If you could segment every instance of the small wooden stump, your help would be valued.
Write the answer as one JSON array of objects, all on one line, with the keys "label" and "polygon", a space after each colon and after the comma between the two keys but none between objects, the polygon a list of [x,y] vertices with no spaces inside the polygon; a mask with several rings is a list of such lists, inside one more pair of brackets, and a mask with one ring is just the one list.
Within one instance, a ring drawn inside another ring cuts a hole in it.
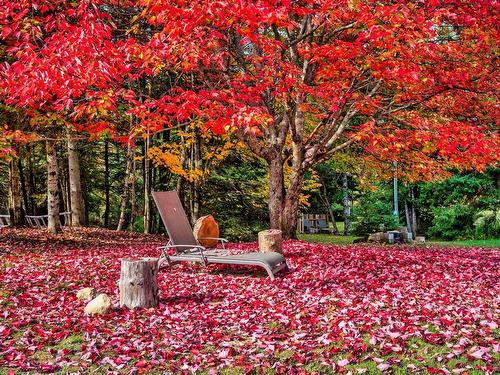
[{"label": "small wooden stump", "polygon": [[258,233],[259,248],[261,252],[270,252],[272,251],[282,253],[282,234],[281,230],[273,229],[265,230]]},{"label": "small wooden stump", "polygon": [[120,295],[120,306],[124,306],[132,309],[139,307],[149,308],[158,306],[158,286],[157,282],[158,264],[158,258],[144,258],[139,260],[133,259],[121,259],[121,274],[119,283]]}]

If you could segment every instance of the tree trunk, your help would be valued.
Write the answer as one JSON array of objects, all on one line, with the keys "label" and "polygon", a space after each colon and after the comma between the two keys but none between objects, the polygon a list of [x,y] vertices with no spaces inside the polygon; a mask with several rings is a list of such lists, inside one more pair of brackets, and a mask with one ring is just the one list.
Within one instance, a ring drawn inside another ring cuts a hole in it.
[{"label": "tree trunk", "polygon": [[151,182],[150,163],[148,157],[148,153],[150,145],[150,138],[148,134],[144,144],[144,205],[144,234],[150,234],[150,225],[151,207],[150,200]]},{"label": "tree trunk", "polygon": [[28,194],[27,190],[26,181],[23,165],[23,164],[20,158],[18,161],[19,175],[20,175],[21,191],[23,200],[23,204],[24,208],[22,211],[25,215],[25,213],[30,211],[30,202],[28,198]]},{"label": "tree trunk", "polygon": [[28,193],[30,201],[30,211],[28,211],[30,215],[35,215],[37,210],[36,201],[35,203],[34,195],[36,191],[36,184],[33,166],[33,164],[31,152],[32,149],[30,147],[29,151],[28,160],[28,176],[29,180],[28,189]]},{"label": "tree trunk", "polygon": [[299,170],[297,171],[294,170],[291,175],[289,186],[286,192],[284,207],[282,218],[281,227],[284,239],[298,238],[296,237],[297,223],[297,218],[300,196],[303,184],[303,172]]},{"label": "tree trunk", "polygon": [[52,233],[59,233],[61,230],[61,226],[59,214],[59,200],[58,177],[57,157],[55,147],[55,141],[46,141],[47,165],[47,199],[48,221],[48,231]]},{"label": "tree trunk", "polygon": [[284,185],[284,178],[283,165],[280,154],[276,154],[268,160],[269,168],[269,200],[268,204],[271,229],[281,229],[282,215],[283,211]]},{"label": "tree trunk", "polygon": [[139,307],[149,308],[158,306],[158,285],[157,281],[158,265],[158,258],[144,258],[140,260],[122,259],[121,264],[121,274],[119,283],[120,295],[120,306],[124,306],[132,309]]},{"label": "tree trunk", "polygon": [[135,220],[137,216],[137,211],[136,190],[136,182],[137,164],[134,156],[132,163],[132,178],[131,182],[130,201],[131,210],[130,225],[131,230],[134,231],[135,229]]},{"label": "tree trunk", "polygon": [[22,207],[21,197],[20,180],[20,173],[18,160],[14,158],[9,162],[9,210],[11,226],[15,226],[15,227],[23,225],[24,219],[24,215]]},{"label": "tree trunk", "polygon": [[104,173],[105,195],[105,201],[104,222],[104,227],[109,228],[110,205],[110,192],[109,169],[109,142],[106,140],[104,144],[104,155],[105,169]]},{"label": "tree trunk", "polygon": [[409,206],[407,201],[406,200],[404,205],[405,209],[405,214],[407,226],[408,232],[413,233],[410,212]]},{"label": "tree trunk", "polygon": [[323,186],[323,192],[321,193],[322,192],[319,193],[320,197],[324,204],[327,210],[329,215],[332,222],[332,233],[336,235],[340,234],[339,233],[339,232],[335,218],[334,213],[331,207],[331,202],[329,198],[328,199],[328,194],[325,186],[325,182],[321,180],[321,182]]},{"label": "tree trunk", "polygon": [[77,148],[77,144],[72,138],[72,132],[68,130],[67,146],[68,152],[68,166],[70,199],[71,215],[71,225],[74,227],[78,227],[83,226],[85,221],[84,206],[81,181],[81,173],[78,149]]},{"label": "tree trunk", "polygon": [[411,229],[413,236],[413,238],[416,238],[417,232],[418,231],[417,224],[417,220],[416,205],[415,200],[414,187],[410,187],[410,195],[412,204],[411,205],[411,217],[412,225]]},{"label": "tree trunk", "polygon": [[344,224],[344,235],[348,235],[350,231],[350,222],[351,216],[350,199],[349,194],[348,177],[346,173],[343,173],[342,177],[343,195],[342,202],[343,206]]},{"label": "tree trunk", "polygon": [[134,156],[133,149],[129,141],[127,149],[127,153],[126,157],[127,159],[125,175],[124,184],[124,188],[121,200],[120,207],[120,215],[118,224],[117,231],[121,231],[125,223],[126,214],[126,210],[128,199],[130,187],[132,183],[133,173],[133,166],[134,160],[133,162]]}]

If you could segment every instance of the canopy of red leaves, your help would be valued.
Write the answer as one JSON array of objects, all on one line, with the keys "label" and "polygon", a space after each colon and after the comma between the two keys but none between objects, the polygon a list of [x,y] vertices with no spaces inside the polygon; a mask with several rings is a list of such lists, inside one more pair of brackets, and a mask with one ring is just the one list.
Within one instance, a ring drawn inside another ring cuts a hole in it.
[{"label": "canopy of red leaves", "polygon": [[[238,366],[246,370],[272,367],[279,373],[301,373],[304,367],[315,363],[332,372],[343,372],[351,365],[373,361],[381,371],[390,371],[391,366],[416,366],[407,360],[421,361],[416,342],[423,342],[440,349],[433,359],[440,366],[429,368],[429,372],[446,372],[446,366],[458,356],[466,361],[456,363],[455,374],[477,367],[487,373],[494,373],[499,353],[498,330],[500,283],[500,250],[423,247],[328,246],[297,241],[286,241],[284,250],[292,271],[273,282],[257,270],[235,267],[213,266],[206,269],[184,263],[159,272],[160,302],[159,308],[133,311],[115,306],[111,313],[96,318],[83,315],[84,302],[76,299],[75,294],[81,288],[91,286],[110,295],[117,305],[120,258],[134,256],[157,256],[156,246],[165,241],[162,237],[120,234],[99,229],[69,230],[55,237],[33,229],[13,230],[3,228],[0,232],[0,366],[28,370],[53,372],[71,368],[82,370],[96,368],[147,373],[153,369],[162,371],[188,373],[209,369],[216,374],[221,368]],[[230,247],[235,251],[250,251],[256,244],[243,244]],[[63,344],[76,337],[71,346]]]}]

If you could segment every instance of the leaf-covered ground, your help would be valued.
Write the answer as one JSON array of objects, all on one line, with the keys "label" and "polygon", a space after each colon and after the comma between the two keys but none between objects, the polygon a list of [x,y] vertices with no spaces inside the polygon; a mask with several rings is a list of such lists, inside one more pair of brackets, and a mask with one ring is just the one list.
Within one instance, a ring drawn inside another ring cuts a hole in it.
[{"label": "leaf-covered ground", "polygon": [[[130,311],[116,306],[111,313],[100,317],[88,317],[83,314],[84,302],[76,299],[75,294],[81,288],[91,286],[110,295],[117,305],[120,258],[134,256],[156,256],[155,247],[165,242],[163,237],[123,234],[97,229],[67,230],[64,235],[50,236],[41,231],[30,229],[17,230],[1,229],[0,237],[0,373],[10,371],[104,373],[246,373],[378,373],[382,372],[461,373],[494,373],[499,370],[500,250],[475,248],[429,248],[319,245],[298,241],[285,242],[285,254],[292,268],[291,272],[273,282],[259,270],[226,266],[212,266],[208,268],[186,264],[161,269],[159,276],[161,304],[155,309]],[[250,251],[256,244],[232,245],[232,249]]]}]

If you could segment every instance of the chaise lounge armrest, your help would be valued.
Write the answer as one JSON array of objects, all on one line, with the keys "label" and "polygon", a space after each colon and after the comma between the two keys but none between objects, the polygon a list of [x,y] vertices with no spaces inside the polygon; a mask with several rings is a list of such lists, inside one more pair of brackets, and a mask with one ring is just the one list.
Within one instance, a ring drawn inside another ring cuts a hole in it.
[{"label": "chaise lounge armrest", "polygon": [[[158,262],[159,268],[163,262],[166,261],[170,264],[171,257],[165,252],[171,248],[176,250],[176,257],[182,256],[186,256],[199,255],[200,259],[205,265],[208,263],[204,252],[206,248],[200,245],[174,245],[169,243],[165,246],[158,247],[157,250],[161,250],[161,255]],[[195,251],[178,251],[178,249],[193,250]]]}]

